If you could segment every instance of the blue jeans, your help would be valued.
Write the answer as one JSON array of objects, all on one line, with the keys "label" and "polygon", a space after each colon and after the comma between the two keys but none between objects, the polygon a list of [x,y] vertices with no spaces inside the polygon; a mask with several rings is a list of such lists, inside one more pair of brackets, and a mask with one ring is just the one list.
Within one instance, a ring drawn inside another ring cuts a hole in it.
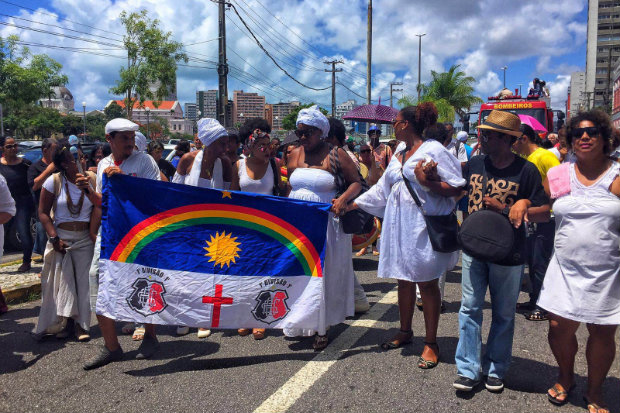
[{"label": "blue jeans", "polygon": [[33,247],[33,241],[30,229],[30,222],[33,212],[34,207],[32,197],[31,195],[27,195],[15,199],[16,207],[16,215],[5,225],[5,229],[11,228],[12,225],[15,225],[21,244],[23,256],[23,263],[27,263],[30,264]]},{"label": "blue jeans", "polygon": [[48,240],[48,236],[41,222],[37,219],[36,226],[36,236],[34,241],[34,245],[33,252],[37,254],[43,255],[45,251],[46,245]]},{"label": "blue jeans", "polygon": [[[462,300],[459,315],[459,339],[455,358],[458,375],[476,380],[480,379],[480,374],[486,375],[503,379],[510,365],[512,348],[516,305],[520,289],[521,274],[523,265],[511,266],[504,266],[478,260],[463,253],[462,258]],[[488,286],[491,295],[492,319],[484,357],[482,357],[482,341],[481,334],[483,315],[483,306]]]},{"label": "blue jeans", "polygon": [[527,238],[529,276],[532,287],[530,294],[530,303],[535,305],[538,299],[549,263],[553,253],[555,230],[555,222],[553,219],[545,223],[537,223],[536,230],[532,235]]}]

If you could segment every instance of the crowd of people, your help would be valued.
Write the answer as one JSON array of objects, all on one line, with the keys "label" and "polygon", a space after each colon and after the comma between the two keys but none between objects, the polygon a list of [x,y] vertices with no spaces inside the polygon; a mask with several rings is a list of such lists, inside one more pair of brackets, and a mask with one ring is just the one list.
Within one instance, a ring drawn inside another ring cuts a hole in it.
[{"label": "crowd of people", "polygon": [[[162,159],[162,143],[146,141],[134,122],[116,118],[106,125],[107,144],[95,147],[87,156],[68,141],[43,140],[41,160],[33,165],[18,157],[16,140],[2,137],[0,167],[0,225],[15,220],[23,248],[23,262],[18,271],[29,271],[32,251],[43,253],[42,304],[35,332],[38,338],[50,335],[66,339],[72,331],[78,341],[87,341],[98,292],[102,175],[126,174],[198,187],[249,192],[333,204],[328,222],[325,261],[325,310],[318,331],[284,329],[285,336],[313,336],[312,346],[319,351],[329,345],[328,329],[356,313],[369,310],[369,303],[353,269],[350,233],[345,233],[341,222],[346,214],[361,210],[383,221],[380,241],[355,253],[358,257],[370,251],[379,257],[378,277],[397,279],[400,330],[379,346],[385,350],[400,348],[413,340],[412,321],[416,304],[422,310],[425,328],[424,347],[417,364],[420,369],[431,369],[449,355],[441,353],[437,340],[446,274],[462,259],[462,289],[454,389],[469,392],[482,382],[490,392],[502,392],[511,361],[516,309],[526,309],[528,321],[549,321],[549,345],[559,367],[557,381],[548,389],[548,400],[557,405],[565,404],[575,382],[574,367],[577,348],[576,329],[585,322],[589,335],[587,343],[588,385],[585,396],[590,412],[607,412],[601,389],[615,356],[615,335],[620,318],[620,166],[611,156],[620,142],[607,115],[596,110],[575,115],[557,134],[540,135],[511,112],[494,111],[480,124],[478,145],[470,148],[466,131],[455,134],[452,124],[437,123],[438,113],[432,102],[401,109],[392,124],[396,140],[382,144],[377,126],[368,129],[368,141],[357,143],[347,137],[341,121],[326,117],[315,107],[300,110],[294,133],[283,141],[270,137],[271,127],[265,119],[248,119],[238,131],[227,130],[214,119],[200,119],[193,152],[189,142],[179,142],[172,164]],[[105,345],[83,368],[93,369],[124,358],[113,319],[96,315]],[[431,218],[452,215],[456,209],[463,213],[459,249],[440,249],[435,237],[449,234],[452,229],[431,230]],[[122,326],[124,332],[134,331],[134,339],[141,340],[136,358],[151,358],[159,346],[154,324]],[[490,293],[492,319],[484,353],[482,349],[483,308],[487,289]],[[237,333],[263,340],[267,330],[240,328]],[[33,241],[28,224],[35,207],[38,211],[37,235]],[[529,301],[517,303],[522,284],[530,284]],[[199,337],[209,337],[207,328],[197,330]],[[189,328],[179,325],[177,334],[187,334]],[[0,300],[0,312],[6,311],[6,303]]]}]

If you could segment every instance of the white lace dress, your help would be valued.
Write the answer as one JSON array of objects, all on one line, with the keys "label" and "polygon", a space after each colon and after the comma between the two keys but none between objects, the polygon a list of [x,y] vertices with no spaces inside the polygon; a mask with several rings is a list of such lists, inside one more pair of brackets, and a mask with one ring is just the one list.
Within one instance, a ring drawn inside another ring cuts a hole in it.
[{"label": "white lace dress", "polygon": [[[322,309],[318,334],[325,335],[328,327],[343,322],[345,318],[354,314],[354,273],[352,261],[352,246],[351,235],[343,233],[339,220],[331,212],[328,220],[325,258],[324,267],[324,305]],[[329,172],[314,168],[296,168],[289,179],[292,190],[289,196],[291,198],[316,202],[331,203],[336,193],[336,185],[334,176]],[[304,329],[284,329],[284,334],[288,336],[313,335],[315,331]]]},{"label": "white lace dress", "polygon": [[560,197],[553,203],[556,225],[554,252],[547,270],[537,305],[552,313],[574,321],[604,325],[620,325],[620,199],[608,190],[610,185],[620,173],[620,164],[614,163],[597,182],[587,187],[577,180],[573,164],[570,165],[570,193]]}]

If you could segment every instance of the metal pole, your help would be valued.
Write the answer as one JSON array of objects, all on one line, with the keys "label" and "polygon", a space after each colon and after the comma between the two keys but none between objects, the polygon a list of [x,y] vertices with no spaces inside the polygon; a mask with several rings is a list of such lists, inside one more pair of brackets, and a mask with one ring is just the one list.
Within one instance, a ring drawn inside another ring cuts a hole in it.
[{"label": "metal pole", "polygon": [[226,110],[228,101],[227,76],[229,70],[226,57],[226,37],[225,10],[226,2],[223,0],[218,1],[219,9],[219,60],[217,69],[218,73],[218,93],[217,118],[220,123],[225,127],[232,126],[227,124]]},{"label": "metal pole", "polygon": [[147,107],[146,113],[147,111],[147,139],[151,138],[150,137],[150,133],[149,129],[150,125],[150,119],[149,114],[150,116],[150,112]]},{"label": "metal pole", "polygon": [[518,84],[519,88],[519,95],[522,96],[522,89],[521,91],[522,84]]},{"label": "metal pole", "polygon": [[83,110],[83,139],[85,142],[86,138],[86,120],[85,109],[86,103],[84,102],[82,102]]},{"label": "metal pole", "polygon": [[324,61],[325,64],[329,64],[333,65],[331,70],[325,69],[325,72],[331,72],[332,74],[332,109],[331,116],[333,117],[335,116],[336,102],[336,97],[335,86],[336,78],[335,76],[336,72],[340,72],[343,70],[341,69],[336,69],[335,65],[345,63],[342,61]]},{"label": "metal pole", "polygon": [[369,0],[368,5],[368,17],[367,40],[367,104],[371,104],[371,76],[372,54],[372,0]]},{"label": "metal pole", "polygon": [[421,91],[421,38],[427,34],[423,33],[425,34],[416,34],[416,35],[419,39],[419,45],[418,66],[418,74],[417,93],[417,100],[419,103]]},{"label": "metal pole", "polygon": [[0,106],[0,136],[4,136],[4,132],[3,117],[3,108],[1,103]]},{"label": "metal pole", "polygon": [[507,66],[505,66],[501,68],[503,71],[503,87],[505,90],[506,86],[506,74]]}]

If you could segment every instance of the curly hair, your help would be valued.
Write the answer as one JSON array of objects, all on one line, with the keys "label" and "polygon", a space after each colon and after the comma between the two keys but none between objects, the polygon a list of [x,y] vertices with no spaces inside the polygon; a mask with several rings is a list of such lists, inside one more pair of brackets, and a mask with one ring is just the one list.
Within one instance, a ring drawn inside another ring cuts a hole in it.
[{"label": "curly hair", "polygon": [[572,148],[573,144],[573,138],[572,134],[574,129],[578,128],[579,124],[583,121],[589,121],[593,123],[598,130],[599,134],[603,140],[603,151],[605,155],[609,155],[615,148],[617,143],[612,135],[613,131],[613,127],[610,118],[605,112],[596,109],[589,111],[579,112],[578,114],[570,119],[566,132],[567,147]]},{"label": "curly hair", "polygon": [[329,117],[328,119],[330,127],[329,133],[328,134],[328,138],[335,137],[339,144],[339,146],[343,146],[345,142],[346,136],[346,130],[344,125],[342,121],[333,117]]},{"label": "curly hair", "polygon": [[447,140],[448,134],[448,130],[444,124],[438,122],[426,128],[423,133],[423,139],[426,140],[432,139],[437,141],[442,144]]},{"label": "curly hair", "polygon": [[251,118],[246,120],[240,128],[238,134],[241,139],[242,143],[247,143],[248,138],[256,129],[260,129],[262,132],[271,133],[271,127],[266,119],[262,118]]},{"label": "curly hair", "polygon": [[404,120],[408,121],[412,126],[415,133],[422,137],[423,131],[428,127],[435,124],[438,118],[438,113],[435,105],[431,102],[425,102],[415,106],[411,106],[401,109],[400,113]]},{"label": "curly hair", "polygon": [[536,133],[532,127],[526,124],[522,123],[520,126],[520,131],[527,137],[529,141],[539,146],[542,146],[542,140],[538,134]]}]

